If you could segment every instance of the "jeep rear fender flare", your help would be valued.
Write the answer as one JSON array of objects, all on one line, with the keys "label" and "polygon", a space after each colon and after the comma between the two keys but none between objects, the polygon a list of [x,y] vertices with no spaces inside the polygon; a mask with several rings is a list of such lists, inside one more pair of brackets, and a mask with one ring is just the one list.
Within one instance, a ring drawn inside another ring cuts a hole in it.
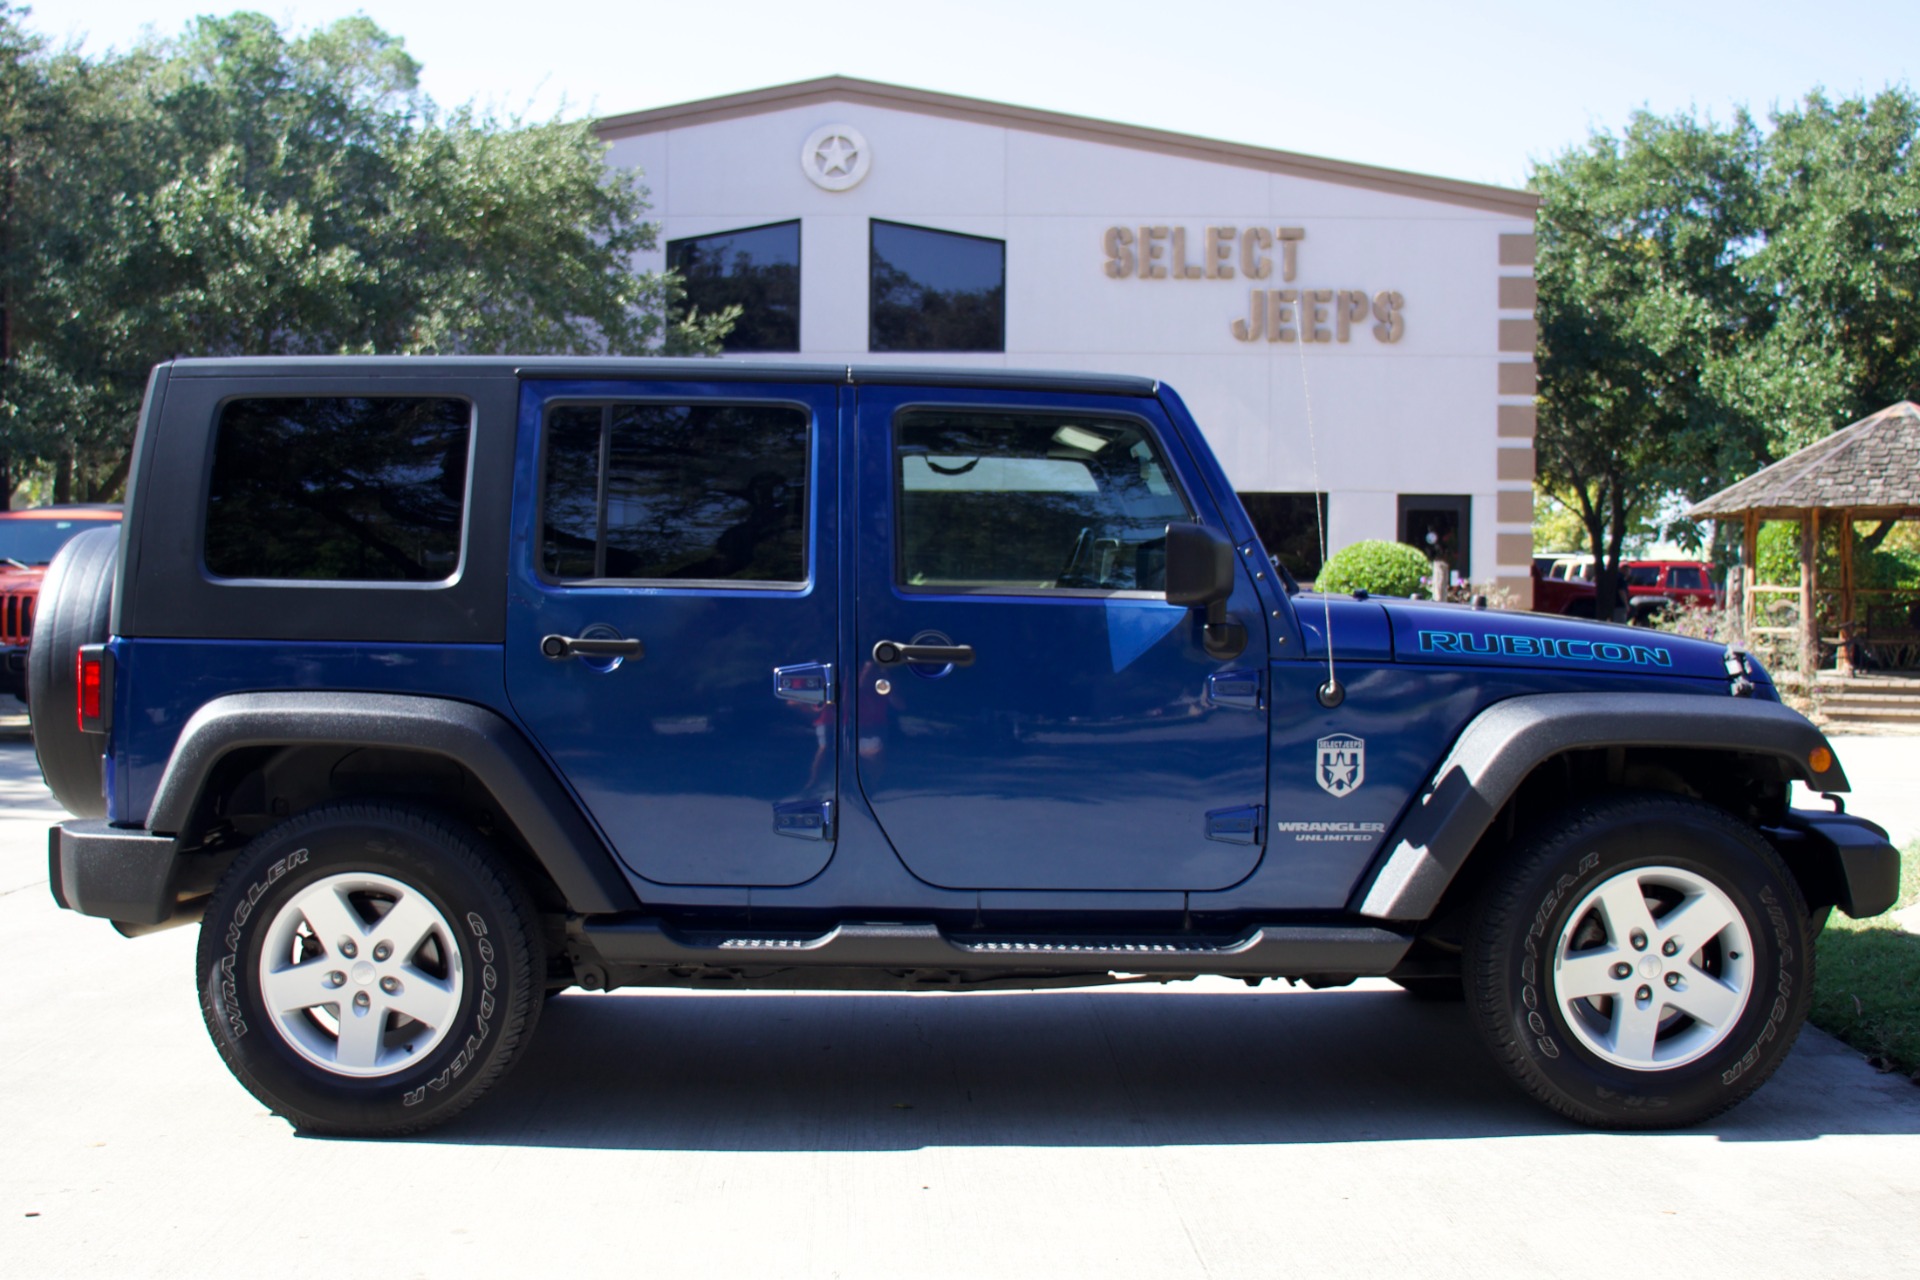
[{"label": "jeep rear fender flare", "polygon": [[[1568,751],[1619,746],[1682,748],[1731,752],[1778,759],[1787,775],[1823,792],[1848,791],[1848,783],[1823,734],[1802,715],[1779,703],[1739,698],[1646,693],[1567,693],[1518,696],[1488,707],[1471,721],[1384,844],[1387,854],[1356,896],[1356,913],[1384,921],[1419,921],[1431,916],[1452,880],[1502,809],[1538,764]],[[1812,765],[1821,750],[1828,767],[1817,772]]]},{"label": "jeep rear fender flare", "polygon": [[206,703],[187,721],[163,774],[146,819],[146,828],[158,834],[177,835],[187,826],[220,760],[236,749],[325,745],[402,748],[444,757],[468,769],[514,823],[573,911],[591,914],[634,910],[640,905],[608,849],[545,762],[517,729],[500,715],[481,706],[442,698],[367,693],[276,692],[227,695]]}]

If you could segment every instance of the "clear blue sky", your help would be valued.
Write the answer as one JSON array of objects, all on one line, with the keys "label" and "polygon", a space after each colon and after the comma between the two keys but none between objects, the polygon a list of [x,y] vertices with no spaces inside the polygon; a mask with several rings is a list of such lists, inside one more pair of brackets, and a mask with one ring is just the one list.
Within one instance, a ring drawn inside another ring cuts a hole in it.
[{"label": "clear blue sky", "polygon": [[[1723,119],[1740,103],[1762,115],[1822,84],[1835,96],[1909,82],[1920,39],[1920,6],[1912,0],[1724,3],[1447,3],[1392,0],[1304,4],[1146,0],[886,0],[816,4],[760,0],[549,0],[545,3],[283,0],[262,10],[300,28],[361,11],[404,40],[424,66],[424,88],[444,106],[471,101],[538,116],[621,113],[835,73],[1384,166],[1512,186],[1523,184],[1531,159],[1547,159],[1600,128],[1618,129],[1639,106],[1663,113],[1694,106]],[[206,0],[42,0],[27,22],[38,31],[97,51],[133,44],[146,24],[171,35],[196,13],[231,11]]]}]

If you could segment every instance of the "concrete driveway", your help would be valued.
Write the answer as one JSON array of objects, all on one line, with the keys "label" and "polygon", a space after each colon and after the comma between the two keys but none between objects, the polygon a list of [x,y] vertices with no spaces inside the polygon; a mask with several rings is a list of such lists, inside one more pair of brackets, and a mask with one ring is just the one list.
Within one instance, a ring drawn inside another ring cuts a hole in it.
[{"label": "concrete driveway", "polygon": [[104,924],[55,910],[45,891],[45,825],[54,817],[22,744],[0,744],[0,1253],[7,1276],[527,1276],[564,1268],[581,1275],[1269,1277],[1313,1272],[1360,1276],[1896,1275],[1920,1272],[1920,1088],[1874,1071],[1828,1036],[1809,1030],[1772,1084],[1723,1120],[1686,1134],[1618,1135],[1575,1130],[1534,1106],[1499,1078],[1454,1008],[1416,1003],[1382,982],[1321,994],[1211,982],[1142,990],[968,995],[571,994],[554,1001],[519,1068],[466,1117],[422,1139],[375,1143],[297,1138],[231,1081],[204,1035],[192,987],[192,929],[125,942]]}]

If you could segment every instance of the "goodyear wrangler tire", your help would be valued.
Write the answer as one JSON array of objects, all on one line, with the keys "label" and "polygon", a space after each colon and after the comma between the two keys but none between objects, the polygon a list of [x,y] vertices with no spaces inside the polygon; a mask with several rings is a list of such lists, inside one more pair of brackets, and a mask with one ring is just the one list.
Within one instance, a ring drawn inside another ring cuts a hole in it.
[{"label": "goodyear wrangler tire", "polygon": [[475,833],[433,814],[403,807],[343,802],[319,806],[260,835],[239,854],[214,893],[201,927],[197,966],[203,1015],[214,1044],[238,1080],[260,1101],[304,1132],[361,1136],[402,1135],[444,1122],[475,1101],[506,1070],[537,1021],[546,965],[529,895]]},{"label": "goodyear wrangler tire", "polygon": [[1485,892],[1469,931],[1465,967],[1472,1016],[1484,1041],[1513,1079],[1539,1101],[1582,1124],[1618,1128],[1671,1128],[1697,1123],[1734,1106],[1766,1081],[1788,1052],[1807,1015],[1813,971],[1806,908],[1794,879],[1765,839],[1718,808],[1675,796],[1629,793],[1587,801],[1522,842]]},{"label": "goodyear wrangler tire", "polygon": [[65,809],[76,817],[105,817],[101,769],[105,738],[80,732],[75,717],[75,654],[82,645],[104,643],[109,637],[111,591],[118,559],[119,529],[91,529],[70,539],[55,556],[44,577],[37,597],[34,628],[28,655],[26,686],[32,736],[39,765],[50,790]]}]

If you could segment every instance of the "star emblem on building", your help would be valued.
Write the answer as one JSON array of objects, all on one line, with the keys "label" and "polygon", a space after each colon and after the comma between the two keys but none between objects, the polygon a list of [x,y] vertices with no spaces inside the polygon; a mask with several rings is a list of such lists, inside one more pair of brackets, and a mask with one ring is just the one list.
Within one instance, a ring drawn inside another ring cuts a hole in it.
[{"label": "star emblem on building", "polygon": [[803,172],[814,185],[831,192],[845,191],[859,184],[871,169],[872,155],[866,139],[858,130],[844,123],[833,123],[815,129],[806,140],[800,155]]},{"label": "star emblem on building", "polygon": [[835,134],[816,150],[816,158],[823,174],[829,175],[850,173],[859,154],[859,149],[851,144],[841,135]]}]

